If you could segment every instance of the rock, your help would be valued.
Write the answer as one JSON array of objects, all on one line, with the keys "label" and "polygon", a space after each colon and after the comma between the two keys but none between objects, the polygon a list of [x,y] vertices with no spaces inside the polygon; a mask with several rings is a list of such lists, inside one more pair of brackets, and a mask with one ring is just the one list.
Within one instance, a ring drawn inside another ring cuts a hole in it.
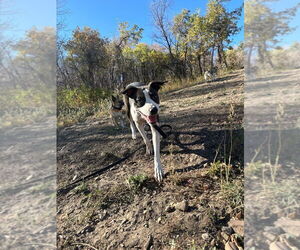
[{"label": "rock", "polygon": [[174,212],[175,211],[175,207],[171,205],[168,205],[165,209],[166,212],[169,213]]},{"label": "rock", "polygon": [[244,235],[244,221],[241,220],[231,219],[228,223],[229,226],[232,227],[232,228],[234,231],[235,232],[241,236],[243,237]]},{"label": "rock", "polygon": [[232,228],[230,227],[223,226],[221,229],[221,231],[226,233],[226,234],[230,235],[234,233]]},{"label": "rock", "polygon": [[201,236],[203,240],[208,240],[210,237],[211,236],[207,233],[203,233]]},{"label": "rock", "polygon": [[94,227],[93,227],[90,225],[87,226],[83,229],[86,234],[86,232],[90,232],[94,231]]},{"label": "rock", "polygon": [[290,234],[296,237],[300,237],[300,220],[294,220],[287,218],[280,218],[274,223],[275,225],[276,226],[282,228],[285,232]]},{"label": "rock", "polygon": [[94,227],[90,226],[92,225],[88,225],[82,229],[81,229],[76,233],[78,234],[82,234],[94,231]]},{"label": "rock", "polygon": [[104,236],[107,240],[110,235],[109,232],[105,232]]},{"label": "rock", "polygon": [[264,231],[270,233],[277,235],[283,234],[284,232],[282,228],[278,227],[270,226],[266,226],[265,228],[264,226]]},{"label": "rock", "polygon": [[277,242],[272,242],[269,246],[269,250],[287,250],[292,248],[289,248],[289,246],[283,242],[279,242],[279,241]]},{"label": "rock", "polygon": [[216,240],[214,239],[212,239],[210,243],[210,244],[213,248],[216,244]]},{"label": "rock", "polygon": [[157,220],[158,223],[161,223],[162,219],[160,216]]},{"label": "rock", "polygon": [[290,213],[286,216],[290,219],[297,219],[298,217],[298,215],[296,211]]},{"label": "rock", "polygon": [[229,241],[230,237],[227,233],[223,232],[221,232],[221,235],[222,237],[226,242]]},{"label": "rock", "polygon": [[121,225],[125,224],[125,223],[129,221],[125,218],[126,219],[122,220]]},{"label": "rock", "polygon": [[152,235],[149,235],[146,243],[144,247],[144,249],[149,250],[150,250],[150,249],[153,244],[153,239]]},{"label": "rock", "polygon": [[126,248],[129,249],[131,249],[135,247],[139,244],[139,239],[135,240],[133,240],[133,241],[126,244]]},{"label": "rock", "polygon": [[188,203],[188,201],[187,200],[183,200],[183,201],[176,204],[175,207],[175,208],[180,211],[187,212],[188,210],[188,206],[189,208]]},{"label": "rock", "polygon": [[241,211],[238,213],[237,213],[235,217],[237,218],[235,219],[241,220],[243,217],[243,212]]},{"label": "rock", "polygon": [[101,221],[105,220],[108,216],[107,210],[106,212],[105,210],[103,213],[98,216],[100,221]]},{"label": "rock", "polygon": [[253,239],[249,239],[246,243],[246,249],[250,248],[250,247],[254,246],[254,240]]},{"label": "rock", "polygon": [[227,242],[225,245],[225,250],[239,250],[238,246],[233,242]]},{"label": "rock", "polygon": [[263,232],[263,234],[267,240],[270,240],[268,241],[272,242],[276,239],[276,235],[273,234],[268,232]]},{"label": "rock", "polygon": [[81,201],[81,205],[82,204],[88,201],[88,197],[84,197]]}]

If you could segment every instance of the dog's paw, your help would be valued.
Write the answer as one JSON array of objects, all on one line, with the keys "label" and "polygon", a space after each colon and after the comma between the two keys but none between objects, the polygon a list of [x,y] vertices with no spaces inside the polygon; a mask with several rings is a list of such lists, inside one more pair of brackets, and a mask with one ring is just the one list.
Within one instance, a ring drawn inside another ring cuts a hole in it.
[{"label": "dog's paw", "polygon": [[136,134],[132,134],[132,139],[134,140],[138,139],[137,138]]},{"label": "dog's paw", "polygon": [[156,166],[155,169],[155,175],[154,175],[156,180],[159,182],[162,182],[164,175],[164,174],[163,170],[161,166]]},{"label": "dog's paw", "polygon": [[146,154],[149,155],[153,155],[153,150],[152,146],[146,146]]}]

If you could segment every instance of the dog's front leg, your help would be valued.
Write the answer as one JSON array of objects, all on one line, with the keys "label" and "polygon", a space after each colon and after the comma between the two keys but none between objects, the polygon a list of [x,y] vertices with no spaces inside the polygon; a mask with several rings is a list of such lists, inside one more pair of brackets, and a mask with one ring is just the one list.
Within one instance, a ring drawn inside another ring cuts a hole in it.
[{"label": "dog's front leg", "polygon": [[129,120],[130,124],[130,126],[132,134],[132,139],[134,139],[135,141],[136,137],[136,131],[134,123],[132,120]]},{"label": "dog's front leg", "polygon": [[120,119],[120,124],[123,130],[125,127],[125,126],[122,116]]},{"label": "dog's front leg", "polygon": [[144,128],[144,123],[137,122],[137,124],[136,122],[137,128],[141,135],[143,139],[145,144],[146,144],[146,153],[150,155],[153,154],[153,151],[151,143],[146,134]]},{"label": "dog's front leg", "polygon": [[152,137],[154,152],[154,169],[155,175],[154,173],[155,179],[159,182],[161,182],[163,178],[164,172],[163,174],[163,169],[161,164],[160,155],[160,135],[158,131],[152,126],[150,126],[151,128],[152,133]]}]

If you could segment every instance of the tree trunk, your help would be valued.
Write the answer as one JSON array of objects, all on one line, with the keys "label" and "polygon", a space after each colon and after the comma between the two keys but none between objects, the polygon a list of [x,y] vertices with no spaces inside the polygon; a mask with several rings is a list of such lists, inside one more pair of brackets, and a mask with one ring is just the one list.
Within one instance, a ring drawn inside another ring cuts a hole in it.
[{"label": "tree trunk", "polygon": [[223,59],[222,57],[222,53],[221,46],[219,45],[217,46],[218,58],[219,64],[221,67]]},{"label": "tree trunk", "polygon": [[265,61],[264,55],[264,51],[261,45],[258,45],[258,50],[259,60],[262,65]]},{"label": "tree trunk", "polygon": [[199,71],[200,75],[203,75],[203,71],[201,63],[201,56],[202,55],[198,54],[197,59],[198,59],[198,63]]},{"label": "tree trunk", "polygon": [[214,54],[215,47],[213,44],[211,54],[210,70],[212,72],[213,71],[214,63],[213,64]]},{"label": "tree trunk", "polygon": [[268,62],[272,69],[274,69],[274,66],[271,59],[269,52],[267,51],[267,47],[266,42],[264,42],[264,46],[263,49],[264,47],[264,52],[266,56]]},{"label": "tree trunk", "polygon": [[250,45],[247,57],[247,64],[245,65],[246,67],[246,71],[249,75],[251,71],[251,58],[253,49],[253,45]]}]

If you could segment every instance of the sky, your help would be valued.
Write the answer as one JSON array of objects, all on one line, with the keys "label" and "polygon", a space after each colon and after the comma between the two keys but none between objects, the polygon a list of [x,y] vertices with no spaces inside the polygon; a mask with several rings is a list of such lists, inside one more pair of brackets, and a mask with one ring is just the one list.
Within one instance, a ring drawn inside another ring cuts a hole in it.
[{"label": "sky", "polygon": [[[72,30],[78,26],[80,27],[89,26],[99,31],[102,36],[110,38],[117,37],[118,33],[118,23],[127,21],[131,25],[135,24],[144,29],[142,42],[151,44],[154,42],[153,35],[155,31],[152,20],[150,8],[152,0],[128,0],[124,1],[120,0],[92,0],[80,1],[76,0],[74,1],[68,1],[65,8],[70,12],[65,18],[68,29],[67,34]],[[183,9],[188,9],[193,12],[200,8],[200,13],[205,13],[207,0],[171,0],[171,4],[168,13],[170,20]],[[239,0],[235,0],[226,3],[226,6],[230,11],[242,5],[243,1]],[[239,43],[243,38],[243,30],[235,38],[235,43]],[[243,26],[243,16],[238,25]]]},{"label": "sky", "polygon": [[10,39],[17,40],[24,36],[25,32],[32,28],[34,26],[39,29],[41,29],[46,26],[50,26],[55,27],[56,23],[56,0],[0,0],[0,23],[4,22],[6,27],[6,31],[5,35]]},{"label": "sky", "polygon": [[[88,26],[99,31],[102,37],[112,38],[118,36],[118,23],[126,21],[131,25],[136,24],[144,29],[142,42],[153,43],[153,34],[155,31],[152,24],[150,9],[151,0],[60,0],[65,2],[64,9],[68,12],[64,16],[64,20],[66,27],[64,33],[67,38],[77,26],[81,27]],[[0,0],[0,23],[6,22],[7,30],[5,34],[10,38],[16,40],[22,38],[27,30],[34,26],[39,29],[41,29],[46,26],[55,26],[56,22],[56,0]],[[171,0],[171,4],[168,17],[172,18],[184,8],[194,11],[198,8],[204,14],[205,12],[207,0]],[[296,0],[282,0],[270,3],[270,7],[277,11],[296,5],[300,1]],[[300,29],[298,29],[290,35],[286,35],[282,43],[291,43],[295,41],[299,41],[299,33]],[[240,7],[243,2],[242,0],[233,0],[224,3],[225,7],[230,10]],[[234,37],[233,44],[239,44],[243,39],[243,29],[241,32]],[[300,12],[299,9],[297,15],[291,23],[292,26],[297,27],[300,23]],[[238,22],[239,26],[243,27],[243,15]]]},{"label": "sky", "polygon": [[[99,31],[102,37],[113,38],[118,35],[118,23],[126,21],[131,25],[135,24],[144,29],[142,42],[153,44],[153,35],[155,31],[152,22],[151,14],[150,10],[151,0],[62,0],[65,2],[64,7],[67,13],[63,18],[66,27],[63,34],[67,37],[71,37],[72,32],[77,26],[80,27],[88,26]],[[56,22],[56,5],[55,0],[0,0],[4,1],[5,9],[9,9],[10,15],[7,15],[3,18],[11,24],[7,35],[14,39],[21,38],[25,32],[34,26],[39,29],[41,29],[46,26],[54,26]],[[207,0],[171,0],[171,4],[168,15],[171,19],[184,8],[193,11],[200,9],[201,13],[205,13]],[[226,3],[226,8],[232,10],[242,5],[243,0],[234,0]],[[238,43],[243,40],[243,30],[234,38],[234,43]],[[243,16],[238,25],[243,26]]]}]

